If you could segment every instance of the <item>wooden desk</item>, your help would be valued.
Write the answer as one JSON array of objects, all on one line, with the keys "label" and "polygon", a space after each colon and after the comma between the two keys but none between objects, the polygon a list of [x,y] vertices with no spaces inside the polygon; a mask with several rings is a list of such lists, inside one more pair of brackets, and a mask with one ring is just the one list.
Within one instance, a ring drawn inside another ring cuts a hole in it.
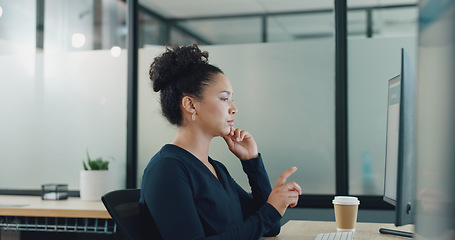
[{"label": "wooden desk", "polygon": [[[315,221],[303,221],[291,220],[282,226],[280,234],[276,237],[266,238],[268,240],[313,240],[318,233],[325,233],[336,232],[336,226],[335,222]],[[411,232],[413,231],[413,225],[408,225],[401,227],[395,227],[394,224],[370,223],[365,223],[359,222],[356,226],[356,231],[354,235],[354,240],[386,240],[388,239],[393,240],[406,239],[397,236],[382,234],[378,232],[380,227],[387,228]]]},{"label": "wooden desk", "polygon": [[17,216],[40,217],[51,217],[74,218],[95,218],[110,219],[111,217],[101,201],[83,201],[78,198],[74,198],[70,197],[65,200],[42,200],[40,196],[18,196],[0,195],[0,216]]},{"label": "wooden desk", "polygon": [[83,201],[78,198],[70,197],[65,200],[42,200],[40,196],[22,196],[0,195],[0,227],[7,230],[28,231],[70,232],[99,233],[105,233],[110,234],[116,232],[116,226],[106,209],[101,201]]}]

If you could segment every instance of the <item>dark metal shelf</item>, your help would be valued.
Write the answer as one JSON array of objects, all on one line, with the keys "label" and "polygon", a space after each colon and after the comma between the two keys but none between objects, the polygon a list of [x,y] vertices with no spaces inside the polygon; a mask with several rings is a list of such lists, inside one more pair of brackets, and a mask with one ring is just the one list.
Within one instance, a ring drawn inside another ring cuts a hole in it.
[{"label": "dark metal shelf", "polygon": [[113,234],[117,232],[117,226],[112,219],[102,219],[80,218],[67,218],[45,217],[34,217],[12,216],[0,216],[0,228],[5,230],[22,231],[47,232],[62,232],[85,233]]}]

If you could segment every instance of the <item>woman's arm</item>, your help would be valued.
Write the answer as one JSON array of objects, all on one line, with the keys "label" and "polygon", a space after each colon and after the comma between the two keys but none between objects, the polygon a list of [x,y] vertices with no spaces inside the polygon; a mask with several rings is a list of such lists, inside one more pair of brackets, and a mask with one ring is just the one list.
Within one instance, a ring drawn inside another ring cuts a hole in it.
[{"label": "woman's arm", "polygon": [[[286,183],[288,177],[294,173],[298,169],[294,167],[283,172],[280,176],[266,201],[270,204],[283,216],[288,206],[293,207],[297,206],[299,195],[302,194],[300,186],[293,181]],[[230,133],[223,138],[228,146],[229,150],[241,160],[244,161],[248,161],[248,159],[258,158],[259,154],[257,150],[257,145],[251,134],[246,131],[235,129],[232,126]]]},{"label": "woman's arm", "polygon": [[[258,157],[245,161],[241,161],[243,170],[247,175],[253,198],[254,205],[261,206],[266,203],[269,195],[272,189],[269,180],[267,173],[263,164],[262,157],[259,155]],[[257,208],[256,210],[260,207]]]},{"label": "woman's arm", "polygon": [[[244,172],[247,174],[252,194],[248,194],[245,190],[235,183],[238,192],[242,207],[242,212],[246,218],[247,217],[251,216],[263,206],[267,204],[267,200],[269,196],[272,189],[270,183],[269,179],[262,160],[261,156],[245,161],[241,161]],[[276,236],[280,231],[280,221],[277,221],[274,225],[264,236]]]},{"label": "woman's arm", "polygon": [[278,235],[280,231],[281,225],[280,221],[281,217],[280,213],[271,205],[267,202],[261,205],[261,209],[260,207],[258,211],[253,211],[259,206],[254,203],[255,202],[252,196],[245,191],[244,189],[237,185],[237,189],[239,196],[242,208],[242,212],[245,217],[248,218],[253,215],[261,211],[265,211],[267,214],[279,216],[275,221],[276,222],[271,222],[267,223],[269,227],[267,232],[264,232],[263,236],[266,237],[274,236]]}]

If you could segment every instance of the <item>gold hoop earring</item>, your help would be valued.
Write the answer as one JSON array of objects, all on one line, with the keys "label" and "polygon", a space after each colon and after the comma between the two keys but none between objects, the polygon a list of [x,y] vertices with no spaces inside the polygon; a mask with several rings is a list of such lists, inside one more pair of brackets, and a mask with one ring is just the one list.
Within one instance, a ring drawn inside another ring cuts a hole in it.
[{"label": "gold hoop earring", "polygon": [[195,116],[196,112],[193,112],[192,117],[193,122],[195,120]]}]

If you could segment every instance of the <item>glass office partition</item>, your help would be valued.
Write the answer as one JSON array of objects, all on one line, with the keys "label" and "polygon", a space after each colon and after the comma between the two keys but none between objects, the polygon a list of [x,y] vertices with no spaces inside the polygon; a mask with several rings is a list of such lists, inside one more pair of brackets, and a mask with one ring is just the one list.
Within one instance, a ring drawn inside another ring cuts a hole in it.
[{"label": "glass office partition", "polygon": [[[205,20],[194,20],[180,21],[179,25],[183,26],[185,29],[189,29],[198,36],[201,36],[206,42],[214,44],[223,44],[246,43],[256,43],[261,42],[261,28],[259,27],[261,23],[261,18],[257,17],[250,17],[246,18],[213,19]],[[170,42],[175,42],[172,38]]]},{"label": "glass office partition", "polygon": [[[349,159],[349,193],[353,195],[371,195],[382,196],[383,192],[386,136],[387,92],[387,84],[389,79],[399,74],[401,67],[401,48],[405,48],[416,64],[417,60],[416,48],[417,44],[417,30],[416,26],[417,16],[417,5],[408,7],[393,7],[358,10],[348,13],[348,79]],[[368,26],[371,30],[368,37]]]},{"label": "glass office partition", "polygon": [[174,28],[173,27],[170,31],[169,36],[169,41],[166,43],[171,43],[181,45],[191,45],[195,43],[199,43],[201,40],[193,35],[188,35],[190,34],[186,33]]},{"label": "glass office partition", "polygon": [[[110,165],[117,173],[119,182],[123,183],[125,175],[126,97],[126,2],[113,0],[73,1],[47,0],[0,0],[0,69],[2,74],[0,94],[2,114],[0,121],[2,133],[0,137],[2,166],[0,189],[9,188],[10,182],[25,189],[36,189],[41,182],[54,181],[68,182],[73,190],[78,188],[78,173],[87,148],[95,156],[112,156],[117,159]],[[143,169],[157,147],[172,140],[174,128],[168,125],[160,115],[159,106],[147,80],[147,68],[154,56],[162,52],[164,43],[195,44],[214,44],[202,47],[210,52],[212,62],[220,66],[232,81],[236,92],[236,101],[240,109],[238,125],[254,133],[261,147],[273,182],[286,165],[297,165],[302,172],[297,176],[310,194],[333,194],[335,181],[334,130],[334,50],[332,1],[304,1],[301,6],[264,2],[263,8],[276,9],[264,15],[239,12],[238,18],[232,11],[232,18],[198,19],[169,19],[140,12],[139,41],[140,51],[139,72],[140,88],[139,131],[140,137],[138,179],[142,176]],[[384,7],[380,4],[354,1],[358,5],[347,3],[356,10],[348,10],[349,58],[349,150],[351,194],[382,194],[383,160],[385,141],[385,81],[398,70],[396,52],[403,46],[415,58],[416,7]],[[211,155],[228,164],[229,169],[242,178],[241,170],[222,144],[215,140]],[[22,182],[5,180],[14,178],[18,171],[30,176]],[[248,91],[261,89],[257,97],[251,97]],[[270,137],[269,131],[278,135]],[[411,5],[417,1],[405,1]],[[261,97],[266,104],[258,102]]]},{"label": "glass office partition", "polygon": [[[334,194],[335,190],[335,118],[335,80],[333,22],[333,3],[329,1],[319,1],[315,3],[296,3],[292,4],[265,2],[259,6],[259,13],[268,8],[277,10],[277,12],[269,11],[264,15],[255,13],[254,3],[238,6],[231,2],[225,2],[227,11],[218,16],[213,12],[205,10],[203,14],[192,16],[181,11],[187,3],[183,3],[172,13],[180,13],[172,18],[173,14],[162,9],[165,4],[146,1],[139,1],[142,7],[149,8],[150,12],[161,14],[163,23],[169,27],[167,42],[183,45],[197,43],[210,54],[209,61],[222,69],[231,80],[235,93],[235,102],[239,110],[236,119],[236,126],[248,130],[253,134],[263,156],[272,184],[280,174],[289,167],[296,166],[300,169],[291,179],[302,184],[305,194]],[[163,52],[165,47],[149,42],[139,50],[139,75],[138,170],[137,174],[139,187],[144,169],[152,156],[165,144],[173,140],[176,128],[169,125],[162,116],[158,100],[159,94],[152,91],[148,76],[148,69],[154,57]],[[224,163],[238,183],[248,190],[248,184],[238,161],[229,151],[220,137],[212,142],[210,153],[212,157]],[[303,9],[305,14],[295,13]]]},{"label": "glass office partition", "polygon": [[93,157],[103,157],[113,159],[109,165],[114,174],[117,188],[123,187],[125,182],[126,128],[126,54],[124,50],[126,33],[122,32],[126,9],[123,3],[116,1],[66,1],[52,0],[40,1],[30,0],[8,1],[0,0],[1,13],[0,18],[0,108],[2,112],[0,119],[0,157],[1,161],[0,174],[0,189],[29,190],[39,190],[44,183],[61,183],[68,184],[70,190],[79,190],[79,171],[83,169],[82,162],[86,157],[86,150]]},{"label": "glass office partition", "polygon": [[166,29],[163,23],[156,18],[147,14],[146,12],[140,11],[139,9],[138,19],[139,25],[138,38],[139,46],[149,45],[152,44],[157,45],[164,41],[165,41],[165,33]]},{"label": "glass office partition", "polygon": [[[380,9],[373,11],[373,22],[377,25],[374,35],[380,37],[409,37],[411,36],[417,38],[418,24],[418,6],[412,7],[392,8],[384,9]],[[415,0],[414,3],[418,3]]]},{"label": "glass office partition", "polygon": [[[291,179],[301,183],[305,194],[333,194],[335,190],[334,121],[334,50],[333,39],[314,41],[310,40],[290,43],[247,44],[208,46],[200,47],[210,53],[209,61],[220,67],[231,80],[234,90],[235,102],[239,111],[236,117],[236,127],[251,131],[258,145],[273,184],[283,171],[295,165],[300,169]],[[158,94],[152,91],[148,77],[148,67],[155,57],[165,49],[160,46],[140,50],[139,71],[139,145],[138,183],[151,156],[165,144],[173,140],[175,133],[175,127],[169,125],[161,115]],[[211,143],[210,156],[224,163],[238,183],[248,190],[249,186],[238,159],[229,152],[222,138],[217,138]]]},{"label": "glass office partition", "polygon": [[269,17],[267,22],[268,30],[268,34],[267,38],[269,42],[281,42],[296,41],[312,39],[334,39],[334,18],[332,10],[327,8],[327,11],[301,14],[293,14]]},{"label": "glass office partition", "polygon": [[[28,0],[20,0],[13,2],[4,0],[0,0],[0,55],[27,54],[34,54],[36,43],[36,33],[35,29],[36,25],[36,1]],[[17,8],[21,5],[29,5],[29,8]],[[14,28],[12,25],[14,22]]]}]

